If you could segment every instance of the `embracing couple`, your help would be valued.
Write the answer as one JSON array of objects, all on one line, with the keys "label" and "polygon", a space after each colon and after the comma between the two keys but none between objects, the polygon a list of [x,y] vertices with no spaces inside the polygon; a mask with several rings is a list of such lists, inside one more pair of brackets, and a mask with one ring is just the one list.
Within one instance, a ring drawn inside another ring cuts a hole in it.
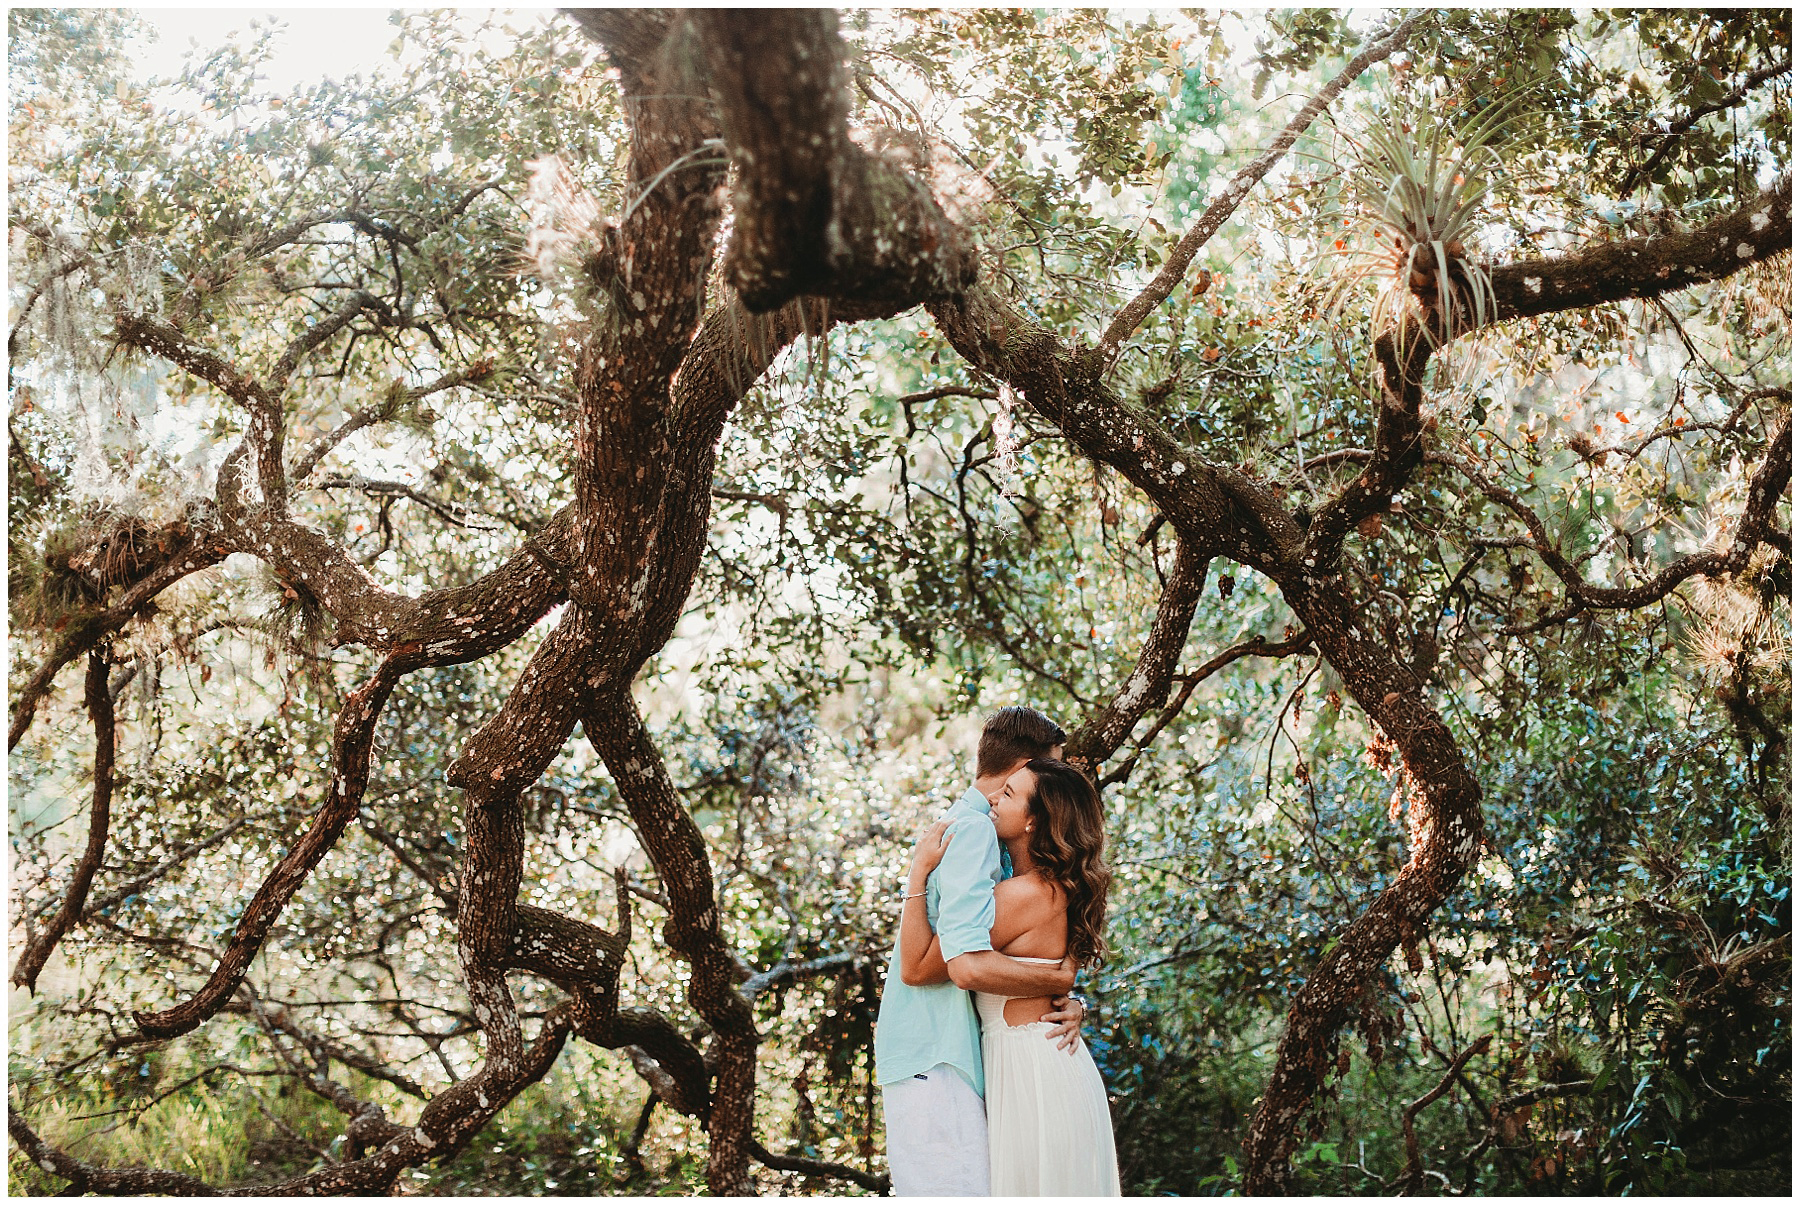
[{"label": "embracing couple", "polygon": [[1117,1196],[1120,1189],[1105,1087],[1080,1036],[1081,1004],[1068,998],[1078,967],[1096,964],[1104,950],[1105,903],[1110,876],[1103,861],[1104,829],[1098,794],[1085,774],[1060,760],[1065,735],[1055,723],[1033,709],[1009,706],[986,721],[978,748],[975,784],[918,841],[905,889],[901,929],[884,988],[875,1040],[893,1188],[899,1196]]}]

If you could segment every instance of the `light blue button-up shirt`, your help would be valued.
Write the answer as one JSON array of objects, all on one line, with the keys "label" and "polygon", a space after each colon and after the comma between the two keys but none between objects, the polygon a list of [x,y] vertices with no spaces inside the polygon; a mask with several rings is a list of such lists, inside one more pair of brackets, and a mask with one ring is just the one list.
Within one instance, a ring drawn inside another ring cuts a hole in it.
[{"label": "light blue button-up shirt", "polygon": [[[900,952],[897,940],[884,985],[875,1036],[876,1080],[884,1086],[923,1073],[942,1062],[958,1070],[979,1096],[986,1092],[980,1050],[980,1028],[971,994],[949,981],[922,987],[906,986],[900,975]],[[994,885],[1006,877],[986,798],[972,787],[946,813],[954,837],[928,880],[925,895],[929,918],[946,962],[964,953],[991,949],[990,931],[995,919]]]}]

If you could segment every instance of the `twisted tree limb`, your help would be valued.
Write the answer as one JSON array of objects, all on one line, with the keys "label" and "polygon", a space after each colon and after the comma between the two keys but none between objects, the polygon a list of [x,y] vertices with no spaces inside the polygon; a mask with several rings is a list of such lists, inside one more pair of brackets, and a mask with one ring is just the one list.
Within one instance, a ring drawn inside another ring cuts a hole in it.
[{"label": "twisted tree limb", "polygon": [[161,1013],[134,1012],[140,1031],[150,1038],[169,1038],[188,1032],[218,1012],[236,991],[245,971],[285,906],[357,812],[368,778],[375,724],[396,683],[419,663],[417,649],[385,658],[369,681],[348,696],[337,720],[332,761],[333,771],[324,801],[309,828],[274,868],[247,906],[231,940],[206,984],[191,998]]},{"label": "twisted tree limb", "polygon": [[[1728,276],[1792,247],[1792,178],[1790,173],[1745,204],[1694,229],[1596,244],[1570,254],[1494,267],[1490,273],[1495,303],[1487,316],[1491,324],[1635,298],[1647,298]],[[1405,328],[1383,331],[1375,343],[1383,403],[1378,412],[1375,446],[1360,474],[1317,510],[1309,529],[1306,556],[1318,568],[1334,565],[1345,535],[1364,518],[1387,510],[1394,496],[1423,462],[1422,389],[1427,364],[1440,346],[1473,330],[1472,325],[1445,331],[1437,314],[1430,327],[1416,314],[1408,314]],[[1473,306],[1462,306],[1459,313],[1472,314]]]},{"label": "twisted tree limb", "polygon": [[739,991],[739,961],[722,936],[714,883],[703,836],[686,810],[627,693],[588,707],[581,720],[585,734],[603,758],[657,868],[671,904],[662,936],[671,950],[690,963],[689,1000],[715,1033],[711,1055],[717,1081],[707,1125],[711,1144],[708,1184],[714,1192],[744,1192],[752,1131],[757,1035],[749,1002]]},{"label": "twisted tree limb", "polygon": [[[599,262],[616,275],[606,290],[634,304],[624,323],[596,332],[580,367],[576,503],[539,538],[474,586],[408,599],[380,589],[333,542],[280,514],[279,491],[263,481],[263,506],[245,505],[234,482],[252,455],[279,444],[259,429],[235,451],[221,481],[219,555],[241,549],[276,565],[339,620],[339,640],[360,640],[416,667],[479,657],[517,638],[555,601],[574,600],[497,715],[465,747],[448,776],[467,791],[466,851],[457,898],[458,951],[486,1055],[480,1071],[430,1100],[417,1128],[389,1136],[376,1151],[327,1172],[251,1191],[382,1191],[401,1167],[457,1149],[519,1088],[542,1074],[570,1031],[625,1046],[673,1105],[706,1118],[714,1136],[712,1182],[726,1192],[743,1184],[753,1098],[755,1034],[747,1002],[735,991],[739,962],[720,937],[703,843],[659,847],[675,932],[696,969],[696,1005],[714,1029],[718,1100],[708,1097],[709,1061],[660,1014],[619,1007],[613,982],[621,945],[603,930],[517,905],[522,852],[519,794],[540,775],[571,729],[578,698],[611,698],[673,629],[704,544],[716,436],[733,406],[782,346],[859,308],[800,303],[757,317],[730,301],[696,331],[717,209],[718,169],[674,170],[712,135],[684,40],[688,24],[649,13],[588,14],[622,68],[633,118],[634,208]],[[266,884],[203,994],[146,1025],[161,1032],[180,1031],[204,1019],[293,889],[354,810],[358,790],[335,790],[309,833]],[[514,966],[564,982],[574,997],[528,1045],[504,978]],[[256,404],[261,386],[169,330],[143,324],[139,340]],[[635,759],[615,771],[626,782],[648,781],[639,806],[692,827],[633,715]],[[339,769],[362,706],[372,701],[361,691],[339,716]],[[316,330],[291,363],[330,336]],[[370,1142],[388,1132],[371,1122]]]},{"label": "twisted tree limb", "polygon": [[1785,413],[1777,420],[1765,453],[1751,477],[1749,499],[1724,548],[1684,555],[1662,568],[1651,580],[1635,586],[1609,587],[1590,584],[1550,538],[1541,517],[1517,495],[1494,482],[1475,465],[1449,454],[1432,454],[1431,461],[1454,467],[1486,496],[1516,516],[1531,534],[1525,543],[1561,581],[1568,595],[1561,613],[1571,617],[1587,610],[1636,609],[1657,601],[1693,577],[1741,572],[1767,531],[1777,503],[1791,481],[1791,413]]},{"label": "twisted tree limb", "polygon": [[94,729],[93,793],[87,842],[73,874],[60,908],[22,954],[12,974],[12,983],[35,992],[36,981],[51,953],[83,912],[89,888],[101,864],[108,839],[116,741],[114,702],[108,683],[109,657],[103,648],[90,649],[85,691],[86,703]]},{"label": "twisted tree limb", "polygon": [[180,1196],[217,1196],[217,1190],[197,1178],[181,1173],[142,1168],[108,1169],[81,1161],[41,1139],[31,1128],[17,1104],[9,1100],[8,1109],[9,1133],[22,1152],[43,1170],[68,1181],[67,1194],[136,1195],[151,1193]]},{"label": "twisted tree limb", "polygon": [[1096,771],[1115,752],[1145,713],[1166,703],[1175,669],[1186,643],[1207,575],[1209,560],[1185,539],[1177,538],[1174,565],[1165,584],[1152,628],[1133,670],[1111,700],[1085,718],[1065,743],[1065,758]]}]

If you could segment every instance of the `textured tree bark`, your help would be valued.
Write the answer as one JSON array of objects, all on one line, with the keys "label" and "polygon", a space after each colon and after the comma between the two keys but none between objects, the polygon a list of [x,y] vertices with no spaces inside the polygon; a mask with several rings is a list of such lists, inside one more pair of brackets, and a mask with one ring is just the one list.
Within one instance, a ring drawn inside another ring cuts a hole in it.
[{"label": "textured tree bark", "polygon": [[1723,278],[1792,247],[1792,178],[1786,173],[1750,203],[1689,230],[1600,243],[1566,255],[1496,267],[1491,273],[1498,321],[1587,307],[1632,298],[1650,297]]},{"label": "textured tree bark", "polygon": [[1466,766],[1452,733],[1419,694],[1419,685],[1385,642],[1360,624],[1358,602],[1335,581],[1306,591],[1283,591],[1324,657],[1341,674],[1347,690],[1394,742],[1415,791],[1408,815],[1409,859],[1394,880],[1339,937],[1291,1004],[1271,1077],[1246,1138],[1245,1190],[1254,1193],[1285,1192],[1297,1122],[1314,1098],[1334,1060],[1338,1032],[1374,974],[1401,942],[1415,939],[1477,858],[1484,838],[1480,785]]},{"label": "textured tree bark", "polygon": [[[1476,860],[1485,837],[1479,787],[1445,724],[1419,694],[1422,684],[1377,634],[1359,628],[1357,606],[1336,568],[1344,534],[1361,518],[1384,510],[1424,460],[1421,416],[1422,384],[1429,359],[1447,333],[1415,327],[1404,336],[1391,330],[1376,340],[1383,392],[1374,451],[1364,469],[1313,521],[1304,558],[1274,579],[1350,692],[1395,744],[1412,790],[1408,815],[1409,859],[1397,877],[1339,939],[1293,1001],[1276,1055],[1276,1067],[1246,1136],[1245,1190],[1254,1193],[1286,1192],[1297,1123],[1321,1085],[1349,1009],[1399,943],[1415,939]],[[1791,245],[1791,179],[1784,179],[1749,205],[1693,231],[1610,245],[1554,260],[1495,270],[1502,318],[1658,293],[1727,274]],[[1756,514],[1740,525],[1733,544],[1745,558],[1788,470],[1788,422],[1779,424],[1781,451],[1772,450],[1751,485]],[[1638,605],[1660,596],[1647,587],[1621,593],[1618,602]]]},{"label": "textured tree bark", "polygon": [[46,1172],[63,1177],[69,1181],[66,1191],[69,1195],[83,1195],[90,1192],[135,1195],[152,1193],[181,1196],[215,1196],[217,1191],[203,1181],[186,1174],[139,1168],[123,1169],[104,1169],[82,1162],[45,1142],[32,1130],[19,1109],[9,1101],[8,1113],[9,1133],[23,1153]]},{"label": "textured tree bark", "polygon": [[627,693],[593,704],[583,715],[583,729],[605,762],[657,868],[671,904],[663,935],[667,946],[690,963],[689,999],[714,1032],[712,1060],[717,1081],[707,1122],[710,1141],[708,1180],[709,1190],[726,1196],[748,1193],[748,1163],[751,1153],[757,1035],[749,1002],[737,989],[744,976],[739,960],[724,941],[704,839],[676,791]]},{"label": "textured tree bark", "polygon": [[974,280],[977,266],[973,247],[914,172],[860,149],[849,138],[843,47],[834,13],[823,9],[702,9],[694,17],[704,43],[723,135],[737,171],[732,245],[726,262],[729,278],[750,311],[767,311],[803,294],[910,306],[922,299],[955,295]]}]

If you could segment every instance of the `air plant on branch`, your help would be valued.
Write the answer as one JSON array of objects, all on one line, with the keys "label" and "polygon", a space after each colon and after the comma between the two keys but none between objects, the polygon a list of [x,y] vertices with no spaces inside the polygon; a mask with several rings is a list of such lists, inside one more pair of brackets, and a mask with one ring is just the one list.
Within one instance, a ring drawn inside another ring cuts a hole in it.
[{"label": "air plant on branch", "polygon": [[1510,130],[1519,88],[1508,98],[1495,100],[1459,124],[1451,124],[1432,112],[1430,95],[1422,96],[1416,108],[1390,102],[1386,119],[1343,132],[1357,156],[1348,174],[1355,207],[1374,225],[1374,246],[1339,247],[1349,266],[1334,256],[1329,260],[1337,275],[1326,296],[1325,309],[1335,312],[1362,282],[1374,279],[1380,285],[1371,319],[1372,335],[1390,329],[1403,341],[1414,324],[1407,322],[1412,306],[1418,306],[1419,326],[1432,341],[1487,323],[1493,313],[1494,295],[1488,271],[1468,255],[1474,229],[1483,219],[1483,203],[1490,191],[1489,175],[1502,165],[1493,145]]}]

